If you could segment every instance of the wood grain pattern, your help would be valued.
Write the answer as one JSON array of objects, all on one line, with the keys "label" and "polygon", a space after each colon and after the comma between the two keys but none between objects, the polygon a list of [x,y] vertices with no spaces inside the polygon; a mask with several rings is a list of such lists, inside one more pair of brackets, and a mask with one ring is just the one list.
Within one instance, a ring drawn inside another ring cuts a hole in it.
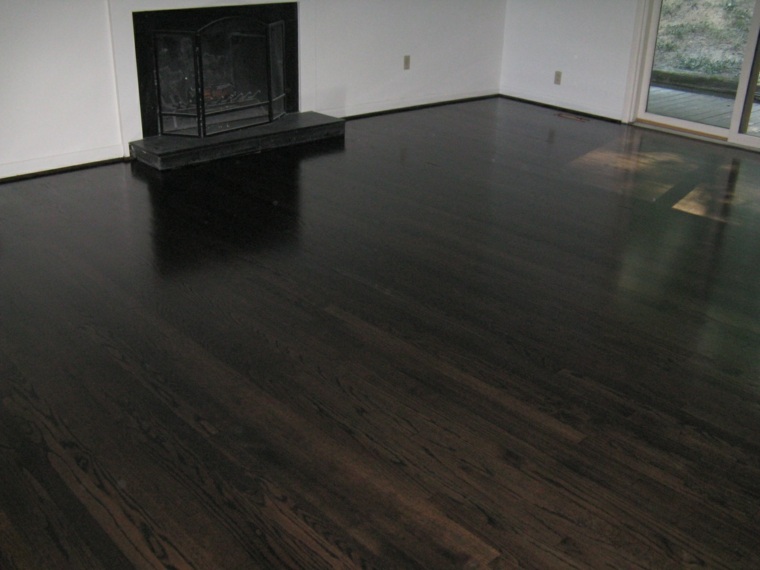
[{"label": "wood grain pattern", "polygon": [[349,121],[345,145],[328,143],[274,151],[161,174],[133,164],[117,164],[0,185],[0,568],[350,569],[759,568],[760,560],[760,206],[759,155],[596,120],[572,121],[551,110],[502,99],[488,99]]}]

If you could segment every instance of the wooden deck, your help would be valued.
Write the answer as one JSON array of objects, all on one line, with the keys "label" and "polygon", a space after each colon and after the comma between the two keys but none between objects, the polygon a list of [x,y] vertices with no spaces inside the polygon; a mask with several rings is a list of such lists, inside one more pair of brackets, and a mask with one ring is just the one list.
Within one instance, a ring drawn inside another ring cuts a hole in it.
[{"label": "wooden deck", "polygon": [[[651,86],[647,111],[659,115],[691,121],[702,124],[724,128],[728,128],[730,124],[734,100],[726,97],[656,86]],[[760,136],[760,104],[755,103],[747,134]]]}]

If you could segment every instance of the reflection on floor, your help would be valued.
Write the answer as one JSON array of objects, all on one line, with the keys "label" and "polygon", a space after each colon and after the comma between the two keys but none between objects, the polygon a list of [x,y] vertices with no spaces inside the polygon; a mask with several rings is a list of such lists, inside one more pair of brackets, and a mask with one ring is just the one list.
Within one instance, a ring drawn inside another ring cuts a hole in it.
[{"label": "reflection on floor", "polygon": [[[586,153],[572,161],[566,166],[568,175],[596,188],[616,191],[632,198],[658,204],[688,213],[726,222],[740,224],[750,215],[760,214],[760,194],[756,183],[760,178],[760,164],[755,161],[739,161],[728,154],[719,153],[707,155],[682,151],[667,138],[649,137],[644,130],[632,129],[616,140]],[[740,205],[741,209],[737,211],[732,208]]]},{"label": "reflection on floor", "polygon": [[623,194],[639,199],[653,202],[677,185],[686,177],[699,168],[699,157],[684,154],[673,150],[666,140],[642,137],[639,131],[629,131],[626,136],[593,150],[571,162],[568,167],[574,176],[580,177],[584,183],[607,190],[613,188]]},{"label": "reflection on floor", "polygon": [[[729,128],[734,103],[733,99],[711,94],[693,92],[656,86],[652,86],[650,90],[647,111],[654,114],[691,121],[707,125],[725,128]],[[752,116],[748,128],[748,134],[760,135],[760,103],[754,103]]]}]

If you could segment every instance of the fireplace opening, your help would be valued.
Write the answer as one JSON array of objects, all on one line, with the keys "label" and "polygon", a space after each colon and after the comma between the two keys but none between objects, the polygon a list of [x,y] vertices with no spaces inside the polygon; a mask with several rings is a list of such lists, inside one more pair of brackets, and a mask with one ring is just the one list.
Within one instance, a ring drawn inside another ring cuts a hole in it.
[{"label": "fireplace opening", "polygon": [[206,137],[270,122],[286,114],[298,111],[298,72],[297,7],[295,3],[255,5],[139,12],[133,13],[143,136],[168,135]]},{"label": "fireplace opening", "polygon": [[273,121],[285,114],[284,68],[283,49],[284,25],[282,21],[266,24],[247,18],[225,18],[213,22],[196,31],[164,30],[153,32],[155,61],[159,133],[183,136],[209,136]]}]

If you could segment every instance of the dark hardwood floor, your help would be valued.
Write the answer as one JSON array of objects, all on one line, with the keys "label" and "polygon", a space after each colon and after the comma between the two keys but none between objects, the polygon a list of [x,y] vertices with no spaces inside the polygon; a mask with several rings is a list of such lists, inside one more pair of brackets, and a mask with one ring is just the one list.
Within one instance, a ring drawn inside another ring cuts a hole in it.
[{"label": "dark hardwood floor", "polygon": [[500,99],[488,99],[349,121],[344,145],[327,143],[276,151],[160,174],[127,162],[0,185],[0,569],[196,569],[376,568],[381,569],[760,568],[760,155]]}]

